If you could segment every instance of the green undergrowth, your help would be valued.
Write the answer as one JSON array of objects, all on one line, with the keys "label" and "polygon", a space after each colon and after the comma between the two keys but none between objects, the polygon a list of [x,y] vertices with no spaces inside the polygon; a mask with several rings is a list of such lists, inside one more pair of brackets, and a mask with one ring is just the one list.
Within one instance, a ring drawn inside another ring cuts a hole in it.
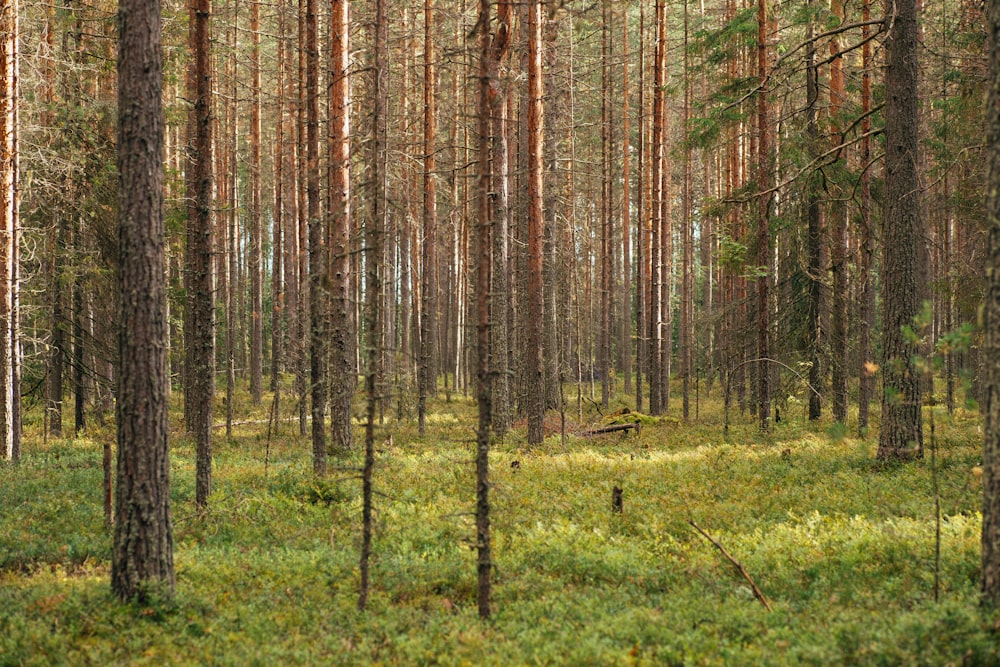
[{"label": "green undergrowth", "polygon": [[[698,421],[643,420],[642,430],[595,437],[553,435],[531,450],[517,429],[495,444],[491,461],[495,569],[494,616],[489,623],[476,618],[473,453],[475,407],[468,398],[432,401],[425,437],[393,407],[378,431],[373,593],[367,613],[356,611],[360,530],[360,452],[331,461],[331,475],[319,481],[311,476],[310,446],[294,421],[284,421],[268,443],[265,410],[247,407],[231,438],[215,428],[215,486],[206,515],[194,513],[194,444],[178,434],[170,441],[177,597],[142,607],[115,603],[108,591],[110,540],[101,505],[101,449],[111,430],[46,442],[29,431],[22,465],[0,469],[0,664],[465,665],[661,665],[1000,664],[1000,615],[978,609],[981,435],[976,414],[936,415],[937,462],[942,514],[939,600],[934,601],[934,496],[930,458],[895,467],[875,464],[875,439],[859,440],[824,422],[811,425],[793,415],[762,437],[746,417],[733,414],[729,443],[723,438],[719,397],[702,397]],[[768,612],[730,562],[688,523],[694,521],[740,561],[774,609]],[[613,487],[623,488],[624,512],[610,512]]]}]

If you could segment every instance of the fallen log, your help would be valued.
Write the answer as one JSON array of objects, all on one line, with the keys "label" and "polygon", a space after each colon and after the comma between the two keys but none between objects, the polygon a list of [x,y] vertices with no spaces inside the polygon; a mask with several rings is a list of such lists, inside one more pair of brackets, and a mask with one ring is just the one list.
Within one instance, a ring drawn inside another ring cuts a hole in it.
[{"label": "fallen log", "polygon": [[638,432],[640,424],[636,423],[625,423],[606,426],[586,431],[585,431],[580,435],[587,437],[622,431],[627,431],[631,429],[636,429]]}]

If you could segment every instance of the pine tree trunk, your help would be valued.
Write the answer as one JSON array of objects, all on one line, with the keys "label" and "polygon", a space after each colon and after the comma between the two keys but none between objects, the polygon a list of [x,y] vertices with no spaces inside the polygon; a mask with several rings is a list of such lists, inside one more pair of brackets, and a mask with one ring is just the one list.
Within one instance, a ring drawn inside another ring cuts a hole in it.
[{"label": "pine tree trunk", "polygon": [[612,150],[612,125],[610,117],[611,75],[610,15],[608,2],[602,2],[602,35],[601,151],[601,175],[600,250],[598,260],[600,268],[600,296],[598,334],[598,357],[597,368],[601,381],[601,407],[608,409],[611,387],[612,285],[612,205],[614,176]]},{"label": "pine tree trunk", "polygon": [[[659,369],[660,373],[659,381],[661,388],[661,409],[663,413],[669,412],[671,374],[673,351],[673,344],[674,252],[673,209],[674,194],[672,190],[673,173],[667,155],[664,154],[664,169],[661,174],[661,194],[660,232],[661,242],[660,249],[661,281],[660,290],[661,336]],[[667,103],[664,100],[663,136],[665,140],[671,135],[670,117]],[[663,149],[666,154],[667,147]]]},{"label": "pine tree trunk", "polygon": [[915,0],[900,0],[894,4],[896,11],[887,40],[886,101],[885,212],[883,230],[883,348],[881,369],[883,373],[882,418],[877,458],[902,460],[922,455],[922,435],[920,381],[912,360],[919,351],[913,333],[918,312],[919,284],[917,266],[922,227],[917,170],[918,160],[918,106],[917,17]]},{"label": "pine tree trunk", "polygon": [[[834,420],[843,424],[847,420],[848,334],[848,309],[847,204],[839,188],[834,188],[835,198],[830,207],[830,251],[833,286],[831,304],[831,321],[830,344],[832,411]],[[846,98],[843,65],[838,37],[834,35],[830,41],[830,109],[832,140],[834,146],[840,143],[838,114]],[[843,24],[844,9],[840,0],[832,0],[831,13]],[[839,151],[835,156],[838,162],[844,159]]]},{"label": "pine tree trunk", "polygon": [[[859,319],[859,347],[860,355],[858,427],[859,434],[863,436],[868,431],[870,406],[875,387],[874,356],[872,336],[875,326],[875,301],[876,293],[873,274],[875,255],[875,237],[871,212],[871,121],[869,117],[872,96],[871,89],[872,48],[869,40],[871,28],[866,24],[862,29],[862,82],[861,101],[863,118],[862,123],[860,206],[861,222],[861,264],[859,271],[861,278],[861,311]],[[870,21],[870,0],[862,0],[862,22]]]},{"label": "pine tree trunk", "polygon": [[650,170],[649,147],[649,115],[647,107],[646,78],[646,30],[645,11],[646,3],[640,4],[639,45],[639,159],[637,167],[637,209],[639,216],[636,227],[636,360],[635,406],[637,411],[643,412],[643,378],[646,373],[648,354],[647,335],[649,330],[648,323],[649,255],[650,234],[649,229],[651,192],[649,174]]},{"label": "pine tree trunk", "polygon": [[648,357],[649,379],[649,410],[651,415],[660,415],[663,411],[665,390],[662,379],[662,323],[663,315],[661,294],[663,290],[663,266],[662,262],[664,194],[663,190],[665,162],[664,155],[664,89],[665,85],[666,19],[664,0],[655,0],[656,43],[654,57],[653,102],[651,164],[652,193],[650,205],[651,209],[650,290],[648,315],[649,333]]},{"label": "pine tree trunk", "polygon": [[[693,372],[693,362],[694,332],[693,327],[694,273],[694,229],[692,195],[692,149],[690,141],[685,141],[684,165],[684,178],[682,196],[683,208],[681,225],[682,245],[682,269],[680,343],[682,386],[682,416],[685,421],[690,420],[691,384]],[[685,0],[683,13],[684,31],[684,95],[682,129],[685,137],[690,130],[691,89],[688,39],[689,41],[689,13],[687,0]]]},{"label": "pine tree trunk", "polygon": [[760,83],[758,94],[758,185],[760,194],[758,201],[758,249],[757,308],[757,332],[758,336],[757,355],[760,360],[757,373],[757,394],[759,427],[763,432],[770,429],[770,370],[768,366],[770,353],[770,312],[769,297],[771,276],[770,211],[772,199],[773,166],[769,121],[769,106],[767,98],[769,78],[768,63],[768,28],[766,0],[758,0],[758,72]]},{"label": "pine tree trunk", "polygon": [[[74,403],[74,433],[82,434],[86,427],[86,402],[87,398],[85,352],[85,334],[84,285],[83,272],[78,265],[71,289],[72,307],[72,339]],[[82,225],[80,218],[76,216],[73,226],[73,246],[80,257],[84,256],[86,249],[83,242]]]},{"label": "pine tree trunk", "polygon": [[436,78],[434,58],[434,15],[433,0],[424,0],[424,90],[423,185],[423,220],[422,295],[420,330],[420,352],[418,389],[419,395],[418,418],[420,435],[424,435],[426,427],[426,397],[435,393],[437,379],[434,350],[437,336],[437,219],[435,167],[436,117]]},{"label": "pine tree trunk", "polygon": [[984,602],[994,607],[1000,606],[1000,0],[990,0],[987,4],[988,17],[987,36],[987,56],[989,65],[988,92],[986,108],[986,144],[988,164],[986,187],[986,211],[989,234],[988,256],[986,260],[987,292],[985,297],[983,330],[985,334],[983,355],[987,360],[982,410],[985,418],[984,431],[983,479],[982,569],[981,588]]},{"label": "pine tree trunk", "polygon": [[309,202],[307,185],[309,168],[307,154],[307,51],[308,30],[306,26],[307,0],[298,0],[298,19],[297,42],[298,62],[296,122],[296,174],[294,180],[298,213],[296,227],[298,236],[296,261],[298,292],[298,329],[295,344],[297,355],[295,390],[298,397],[300,435],[306,437],[308,430],[310,403],[309,383],[311,335],[312,331],[310,306],[311,290],[309,267]]},{"label": "pine tree trunk", "polygon": [[306,0],[305,39],[305,52],[306,174],[309,263],[309,353],[313,471],[316,476],[324,476],[326,472],[326,441],[325,428],[326,396],[324,355],[326,327],[325,306],[327,302],[324,288],[326,251],[324,227],[320,209],[319,166],[319,66],[317,0]]},{"label": "pine tree trunk", "polygon": [[351,256],[351,188],[350,173],[351,151],[349,54],[350,0],[335,0],[332,4],[330,72],[331,77],[329,162],[330,176],[330,204],[328,213],[331,219],[329,270],[332,306],[330,387],[331,439],[335,450],[343,454],[351,449],[353,442],[351,423],[351,405],[356,383],[356,374],[354,368],[354,336],[351,296],[352,267]]},{"label": "pine tree trunk", "polygon": [[[559,289],[562,285],[559,266],[560,248],[558,230],[563,208],[558,198],[558,180],[560,176],[557,155],[559,139],[554,122],[543,138],[543,289],[544,293],[543,302],[544,321],[543,328],[543,381],[545,409],[550,410],[559,409],[562,402],[561,363],[559,332]],[[548,118],[560,118],[563,114],[561,103],[565,94],[557,68],[559,51],[557,42],[559,22],[558,7],[551,3],[543,8],[542,44],[544,85],[543,114]]]},{"label": "pine tree trunk", "polygon": [[51,332],[47,398],[47,409],[49,430],[53,436],[62,436],[63,390],[66,347],[63,277],[65,248],[63,248],[65,229],[64,219],[60,217],[55,223],[52,238],[52,249],[50,253],[49,307],[50,311]]},{"label": "pine tree trunk", "polygon": [[[419,412],[419,382],[421,307],[422,292],[420,266],[421,247],[416,219],[422,220],[422,211],[417,210],[418,193],[423,170],[415,168],[413,159],[401,166],[398,208],[405,214],[389,216],[385,265],[387,285],[399,285],[399,299],[385,297],[386,333],[391,348],[398,350],[398,354],[389,354],[386,371],[394,375],[396,386],[392,393],[397,396],[397,415],[402,418],[404,410],[403,395],[411,395],[411,380],[417,395]],[[415,17],[411,22],[409,7],[403,7],[401,20],[405,34],[403,51],[400,55],[402,66],[398,106],[402,112],[400,136],[401,143],[408,147],[423,143],[415,137],[414,127],[418,124],[415,97],[411,88],[411,71],[416,69]]]},{"label": "pine tree trunk", "polygon": [[633,319],[632,312],[631,275],[632,271],[631,260],[631,170],[630,157],[631,149],[629,95],[629,72],[630,66],[629,43],[629,18],[627,9],[623,9],[623,47],[622,60],[623,64],[622,83],[622,203],[621,210],[623,261],[622,300],[623,310],[621,336],[619,343],[622,356],[622,370],[624,378],[624,394],[632,394],[632,344],[631,340]]},{"label": "pine tree trunk", "polygon": [[210,40],[210,0],[189,0],[189,48],[194,57],[189,84],[188,98],[194,103],[189,118],[186,187],[190,203],[187,227],[187,249],[185,255],[188,285],[186,305],[188,310],[186,319],[189,327],[186,338],[190,399],[188,403],[191,413],[189,424],[196,443],[196,505],[199,510],[206,508],[212,485],[212,454],[211,450],[212,408],[214,397],[214,321],[212,215],[213,173],[211,99],[212,90]]},{"label": "pine tree trunk", "polygon": [[1,456],[9,461],[17,462],[20,454],[20,414],[18,302],[18,272],[17,268],[19,224],[19,139],[18,116],[19,93],[18,46],[19,32],[18,2],[5,2],[0,11],[0,101],[0,197],[0,297],[0,437],[3,441]]},{"label": "pine tree trunk", "polygon": [[277,11],[278,17],[276,69],[277,67],[275,135],[273,153],[273,215],[271,285],[272,293],[271,365],[270,374],[270,388],[274,395],[272,409],[276,425],[280,422],[280,394],[281,374],[285,357],[285,334],[287,327],[286,299],[284,273],[284,252],[286,217],[284,193],[285,167],[284,162],[287,149],[284,132],[285,96],[285,33],[286,29],[284,7],[279,7]]},{"label": "pine tree trunk", "polygon": [[250,23],[251,45],[250,54],[251,76],[250,149],[250,208],[249,215],[250,251],[248,264],[250,289],[250,345],[248,353],[250,394],[254,405],[260,405],[262,400],[263,382],[263,311],[262,288],[262,241],[261,134],[261,108],[260,93],[261,83],[260,60],[260,0],[253,0],[250,4]]},{"label": "pine tree trunk", "polygon": [[510,24],[513,20],[512,3],[501,0],[497,4],[497,29],[492,41],[489,61],[490,113],[490,170],[492,183],[490,215],[493,271],[489,274],[492,282],[490,303],[491,315],[490,341],[491,347],[491,380],[492,389],[491,408],[492,428],[498,437],[503,437],[511,426],[512,412],[510,369],[511,332],[508,323],[511,301],[509,242],[510,230],[510,190],[508,133],[510,125],[508,112],[508,82],[500,80],[499,64],[507,59],[510,47]]},{"label": "pine tree trunk", "polygon": [[[285,103],[286,112],[279,115],[278,122],[281,126],[282,137],[286,137],[281,154],[275,159],[282,159],[280,186],[282,190],[282,204],[286,212],[282,215],[283,227],[283,240],[284,306],[283,310],[285,323],[284,353],[287,360],[286,365],[295,374],[294,396],[302,397],[297,382],[301,365],[299,345],[300,338],[300,303],[298,225],[299,212],[297,190],[298,176],[298,144],[296,123],[297,109],[295,90],[296,77],[289,73],[291,48],[286,46],[279,54],[279,71],[283,74],[284,86],[281,98]],[[290,39],[286,12],[290,9],[286,4],[280,8],[279,43],[286,45]],[[301,404],[301,400],[296,400],[295,405]]]},{"label": "pine tree trunk", "polygon": [[372,179],[370,183],[370,217],[366,220],[365,243],[368,254],[366,260],[366,366],[365,370],[366,398],[365,447],[363,474],[363,517],[360,574],[361,581],[358,608],[363,611],[366,607],[369,587],[369,568],[373,528],[372,511],[376,408],[379,402],[379,379],[381,372],[383,331],[382,304],[382,247],[385,236],[386,199],[387,99],[388,59],[387,48],[388,18],[386,14],[386,0],[375,0],[375,16],[373,45],[372,134],[370,161],[372,168]]},{"label": "pine tree trunk", "polygon": [[476,498],[477,599],[479,618],[488,619],[491,614],[491,581],[492,569],[489,491],[489,464],[491,405],[489,349],[490,327],[490,273],[491,251],[489,217],[489,194],[491,187],[490,162],[490,82],[492,51],[490,30],[491,0],[478,0],[478,23],[480,46],[479,79],[477,108],[479,137],[478,156],[479,175],[475,194],[477,203],[477,221],[475,235],[476,259],[475,290],[475,311],[476,387],[478,410],[476,469]]},{"label": "pine tree trunk", "polygon": [[541,20],[541,8],[539,0],[532,0],[528,6],[528,148],[527,182],[528,212],[528,303],[526,344],[528,351],[526,362],[528,431],[527,438],[529,446],[542,444],[545,402],[543,368],[543,264],[543,221],[542,208],[543,186],[543,168],[542,153],[544,128],[542,115],[543,95]]},{"label": "pine tree trunk", "polygon": [[232,21],[229,31],[229,52],[227,60],[227,70],[229,77],[228,99],[226,103],[227,128],[226,147],[228,171],[224,175],[228,183],[227,188],[228,192],[226,224],[226,264],[225,271],[227,276],[226,307],[226,437],[231,440],[235,400],[237,331],[239,316],[237,305],[237,292],[239,288],[237,261],[237,250],[239,186],[237,163],[239,122],[237,116],[237,70],[236,55],[238,44],[238,5],[234,2]]},{"label": "pine tree trunk", "polygon": [[[808,317],[810,366],[809,383],[813,389],[809,394],[808,416],[810,420],[818,420],[822,413],[821,397],[824,377],[824,357],[825,339],[821,315],[825,308],[825,289],[823,277],[825,269],[823,262],[823,224],[819,193],[819,174],[809,176],[806,195],[809,297]],[[814,27],[811,21],[807,29],[808,44],[806,54],[807,134],[811,151],[819,151],[818,101],[819,93],[819,78],[814,38]]]},{"label": "pine tree trunk", "polygon": [[118,90],[118,169],[121,194],[118,233],[121,268],[117,278],[120,301],[119,368],[116,418],[118,450],[115,525],[111,572],[112,589],[119,599],[147,601],[154,595],[171,595],[175,586],[169,495],[169,465],[167,407],[165,396],[167,365],[165,341],[167,335],[162,171],[163,129],[162,99],[161,10],[158,0],[123,0],[119,15]]}]

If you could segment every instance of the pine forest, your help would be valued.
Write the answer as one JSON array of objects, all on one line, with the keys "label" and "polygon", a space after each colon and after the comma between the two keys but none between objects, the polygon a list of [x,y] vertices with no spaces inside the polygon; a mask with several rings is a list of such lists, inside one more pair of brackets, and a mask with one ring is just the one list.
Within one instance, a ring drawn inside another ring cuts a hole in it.
[{"label": "pine forest", "polygon": [[0,1],[0,664],[561,665],[1000,665],[1000,0],[117,0]]}]

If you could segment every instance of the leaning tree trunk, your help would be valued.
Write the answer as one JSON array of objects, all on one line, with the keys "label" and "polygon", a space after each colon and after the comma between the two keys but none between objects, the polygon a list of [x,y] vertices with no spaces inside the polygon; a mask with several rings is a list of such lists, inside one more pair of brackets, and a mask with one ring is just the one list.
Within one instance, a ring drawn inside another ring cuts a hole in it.
[{"label": "leaning tree trunk", "polygon": [[885,209],[883,232],[883,348],[881,368],[883,372],[882,419],[878,452],[879,459],[906,459],[922,455],[922,439],[920,381],[912,359],[920,352],[913,330],[918,309],[918,243],[921,236],[921,216],[917,170],[918,160],[918,76],[916,0],[898,0],[887,42],[886,106]]},{"label": "leaning tree trunk", "polygon": [[116,416],[118,449],[115,525],[111,572],[112,590],[121,599],[147,600],[154,594],[172,595],[175,583],[169,496],[169,463],[166,388],[168,367],[165,341],[167,337],[163,202],[163,145],[161,12],[159,0],[123,0],[119,14],[118,92],[118,160],[120,203],[118,237],[121,266],[118,275],[120,315],[118,387]]}]

